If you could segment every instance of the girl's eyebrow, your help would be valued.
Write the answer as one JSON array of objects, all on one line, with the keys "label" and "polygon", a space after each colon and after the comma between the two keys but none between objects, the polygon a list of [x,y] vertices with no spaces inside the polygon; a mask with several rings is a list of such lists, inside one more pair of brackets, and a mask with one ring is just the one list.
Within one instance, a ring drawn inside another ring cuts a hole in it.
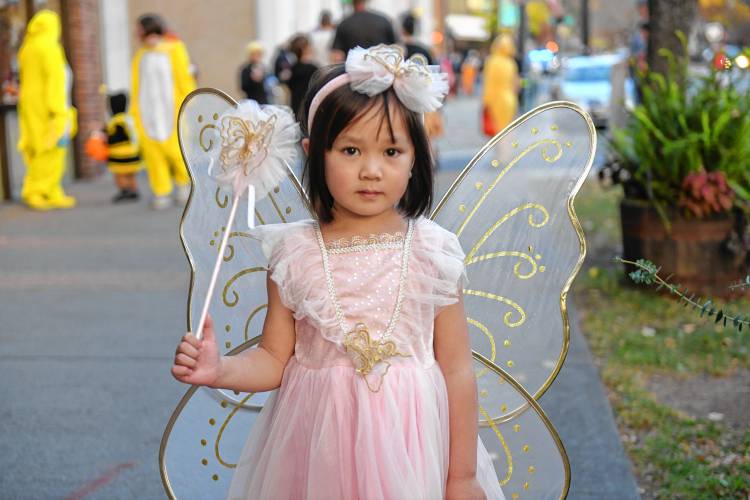
[{"label": "girl's eyebrow", "polygon": [[357,136],[346,133],[340,135],[337,139],[346,142],[350,142],[359,143],[361,139]]}]

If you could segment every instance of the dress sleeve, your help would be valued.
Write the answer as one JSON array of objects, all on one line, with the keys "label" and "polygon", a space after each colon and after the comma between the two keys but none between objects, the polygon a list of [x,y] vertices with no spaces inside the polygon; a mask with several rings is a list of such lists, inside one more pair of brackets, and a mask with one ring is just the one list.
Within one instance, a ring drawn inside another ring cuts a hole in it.
[{"label": "dress sleeve", "polygon": [[310,271],[306,268],[315,260],[310,258],[310,253],[316,249],[309,244],[310,237],[304,233],[311,230],[310,225],[303,221],[293,223],[271,224],[256,227],[252,231],[254,237],[260,240],[261,248],[264,255],[268,260],[268,271],[272,280],[278,285],[279,294],[282,302],[285,306],[297,314],[307,292],[302,284],[306,282],[302,277]]},{"label": "dress sleeve", "polygon": [[413,277],[416,283],[413,292],[413,298],[420,302],[434,306],[436,313],[443,307],[458,302],[460,295],[467,280],[465,271],[464,260],[465,255],[455,234],[428,220],[423,219],[418,222],[418,232],[416,244],[413,248],[415,267]]}]

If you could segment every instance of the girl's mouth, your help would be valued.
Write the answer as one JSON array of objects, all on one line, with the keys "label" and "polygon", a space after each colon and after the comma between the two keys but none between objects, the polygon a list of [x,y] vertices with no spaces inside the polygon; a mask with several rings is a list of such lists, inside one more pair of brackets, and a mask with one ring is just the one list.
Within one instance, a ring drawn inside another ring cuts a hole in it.
[{"label": "girl's mouth", "polygon": [[372,199],[377,197],[383,193],[379,191],[367,190],[360,190],[356,193],[363,197],[367,199]]}]

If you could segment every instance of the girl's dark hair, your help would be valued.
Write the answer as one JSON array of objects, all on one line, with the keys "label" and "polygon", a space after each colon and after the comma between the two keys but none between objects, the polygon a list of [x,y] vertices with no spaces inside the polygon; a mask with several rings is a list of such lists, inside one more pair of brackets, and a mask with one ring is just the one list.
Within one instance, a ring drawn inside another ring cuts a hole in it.
[{"label": "girl's dark hair", "polygon": [[319,69],[313,76],[298,116],[304,133],[310,140],[303,175],[303,182],[312,207],[320,222],[326,223],[333,220],[332,208],[334,200],[325,182],[325,152],[332,149],[334,141],[342,131],[360,119],[375,106],[382,106],[380,127],[386,125],[392,141],[395,141],[390,111],[393,106],[401,117],[414,147],[414,164],[406,191],[397,207],[404,216],[415,218],[426,213],[432,202],[434,164],[429,141],[420,115],[408,109],[399,101],[392,88],[376,96],[372,97],[351,90],[349,85],[342,85],[330,93],[319,105],[309,131],[307,123],[310,105],[313,98],[326,83],[344,73],[344,64],[337,64]]}]

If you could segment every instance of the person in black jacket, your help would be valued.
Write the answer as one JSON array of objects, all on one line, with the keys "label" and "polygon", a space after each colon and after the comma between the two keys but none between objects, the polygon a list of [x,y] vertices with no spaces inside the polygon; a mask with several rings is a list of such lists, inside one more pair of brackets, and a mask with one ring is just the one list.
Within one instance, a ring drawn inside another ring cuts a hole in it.
[{"label": "person in black jacket", "polygon": [[334,38],[332,46],[333,51],[332,58],[333,62],[339,62],[344,60],[349,50],[357,46],[366,48],[381,44],[397,44],[397,38],[390,20],[383,15],[366,9],[366,0],[352,0],[354,13],[342,20],[338,26]]},{"label": "person in black jacket", "polygon": [[268,104],[268,97],[265,89],[264,82],[266,75],[262,60],[263,54],[263,47],[259,42],[253,41],[247,45],[248,63],[241,68],[240,75],[240,82],[241,88],[248,98],[254,100],[260,104]]},{"label": "person in black jacket", "polygon": [[314,57],[314,50],[309,38],[305,35],[296,35],[290,42],[289,46],[290,50],[295,56],[295,61],[291,67],[291,75],[287,83],[291,96],[291,108],[296,115],[300,110],[301,105],[306,94],[310,80],[318,67],[312,62]]}]

